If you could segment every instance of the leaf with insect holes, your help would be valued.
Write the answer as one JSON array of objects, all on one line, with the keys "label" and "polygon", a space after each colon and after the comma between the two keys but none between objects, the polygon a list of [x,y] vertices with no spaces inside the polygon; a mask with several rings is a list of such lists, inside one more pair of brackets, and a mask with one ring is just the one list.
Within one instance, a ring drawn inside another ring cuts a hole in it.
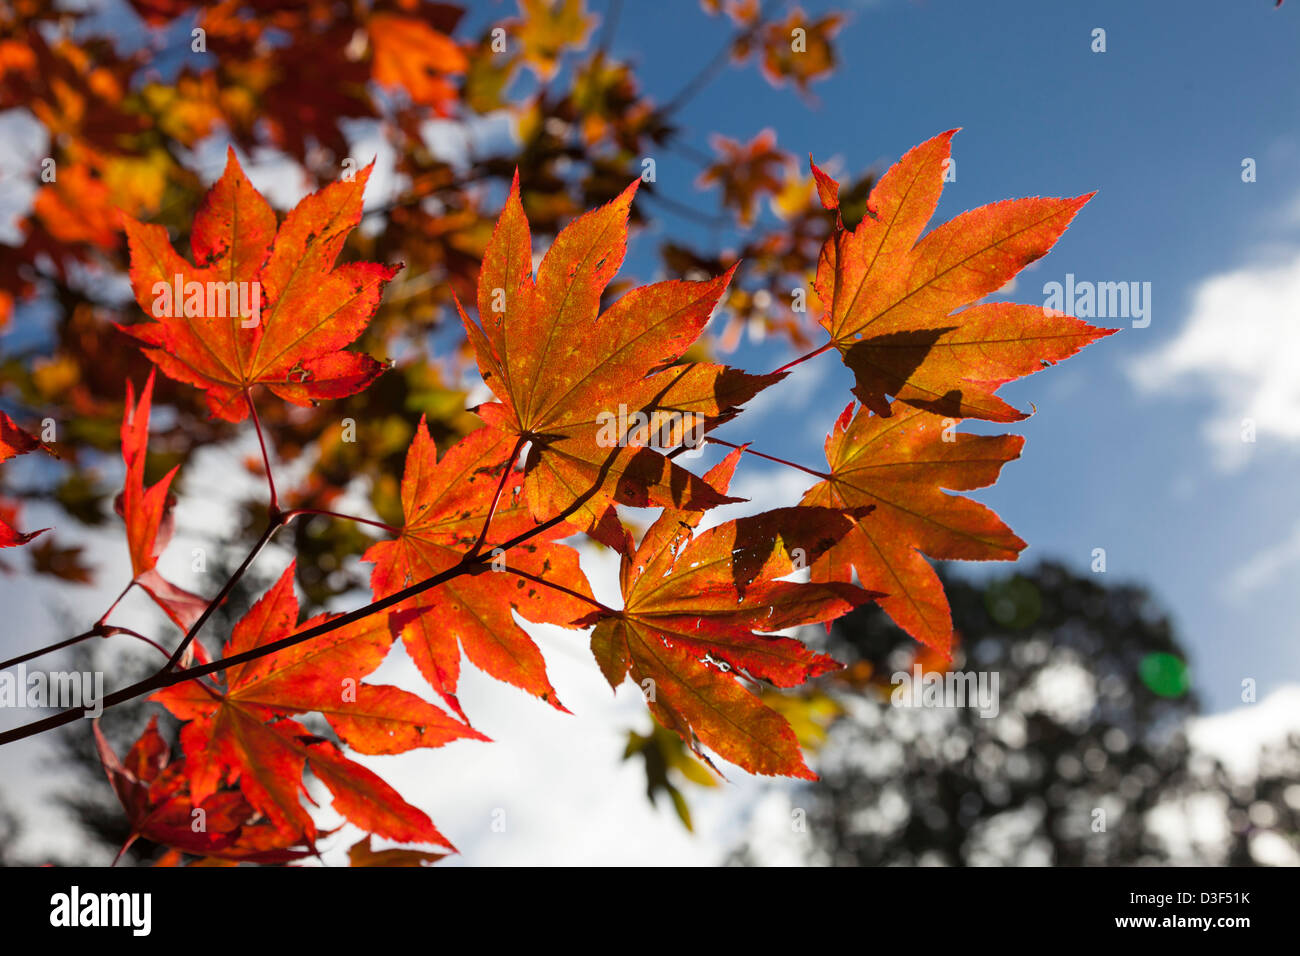
[{"label": "leaf with insect holes", "polygon": [[[566,625],[591,609],[591,603],[515,573],[531,574],[590,598],[590,590],[578,562],[578,553],[554,540],[574,533],[574,528],[559,523],[495,557],[494,570],[458,577],[401,604],[392,619],[406,648],[429,684],[460,714],[457,696],[461,649],[483,671],[564,709],[549,681],[540,650],[513,619],[512,611],[531,621]],[[409,449],[401,488],[404,522],[399,538],[371,545],[362,559],[375,565],[370,581],[377,600],[454,566],[473,547],[489,516],[498,486],[502,488],[484,552],[538,527],[521,496],[522,475],[512,471],[504,477],[514,439],[500,431],[482,427],[454,444],[440,460],[423,417]]]},{"label": "leaf with insect holes", "polygon": [[[437,747],[456,739],[485,737],[413,694],[395,687],[362,683],[362,678],[379,666],[393,641],[384,616],[374,615],[271,654],[226,669],[224,688],[215,688],[196,679],[164,689],[153,697],[186,723],[181,730],[192,798],[201,802],[225,780],[238,786],[250,803],[281,828],[315,836],[314,824],[300,801],[303,769],[308,768],[333,793],[335,809],[364,830],[399,841],[451,844],[439,834],[425,814],[407,803],[374,773],[343,756],[333,744],[314,736],[289,716],[313,711],[321,713],[341,739],[358,752],[387,755],[419,747]],[[329,620],[325,614],[299,624],[292,565],[236,625],[223,653],[227,657],[261,647]]]},{"label": "leaf with insect holes", "polygon": [[[830,509],[783,508],[721,524],[692,536],[702,513],[666,509],[634,549],[629,538],[623,548],[620,576],[624,605],[622,611],[598,611],[583,621],[594,624],[591,648],[606,679],[615,688],[629,675],[641,687],[654,716],[700,754],[700,743],[752,773],[814,778],[802,759],[797,739],[788,722],[737,679],[742,676],[786,688],[841,666],[829,657],[811,651],[798,640],[769,633],[800,625],[832,620],[873,597],[869,592],[845,583],[799,583],[777,580],[819,557],[849,530],[849,517]],[[740,456],[739,449],[708,473],[706,479],[725,490]]]},{"label": "leaf with insect holes", "polygon": [[804,506],[850,509],[869,508],[868,512],[851,518],[851,530],[810,564],[814,581],[849,582],[855,569],[862,586],[885,594],[877,601],[902,630],[947,656],[952,642],[951,614],[940,580],[926,558],[977,560],[1014,560],[1026,545],[987,507],[943,490],[967,491],[993,484],[1003,464],[1017,458],[1025,440],[1019,436],[981,436],[956,433],[952,420],[895,401],[888,416],[871,415],[865,407],[853,415],[853,402],[843,411],[825,445],[831,478],[812,487],[801,500]]},{"label": "leaf with insect holes", "polygon": [[[856,379],[855,395],[878,416],[890,414],[888,396],[940,415],[1008,422],[1027,417],[994,394],[1001,385],[1068,357],[1096,339],[1113,333],[1041,307],[1000,302],[970,305],[1005,286],[1024,267],[1047,253],[1091,194],[1070,199],[1034,198],[999,202],[966,212],[920,236],[938,204],[954,129],[913,148],[879,180],[869,196],[867,214],[853,231],[838,225],[822,248],[814,287],[826,311],[821,321]],[[839,213],[836,183],[812,164],[823,205]]]},{"label": "leaf with insect holes", "polygon": [[516,178],[484,256],[478,286],[479,326],[461,312],[483,379],[499,400],[476,409],[490,427],[530,444],[523,490],[538,521],[568,512],[583,529],[597,527],[611,503],[702,510],[731,500],[651,446],[680,444],[736,416],[739,406],[783,375],[751,375],[711,362],[673,365],[701,334],[735,267],[719,278],[700,282],[668,281],[634,289],[600,313],[600,295],[621,265],[626,249],[627,217],[636,181],[611,203],[582,215],[559,233],[533,278],[531,240]]},{"label": "leaf with insect holes", "polygon": [[385,366],[366,354],[345,350],[366,328],[378,305],[384,286],[400,268],[371,263],[334,264],[347,237],[360,221],[364,189],[374,164],[303,199],[277,228],[275,213],[246,178],[232,149],[224,172],[196,214],[191,235],[192,265],[172,248],[165,228],[122,217],[129,242],[131,280],[137,302],[154,320],[122,328],[145,346],[144,352],[168,377],[203,389],[210,413],[227,421],[240,422],[249,414],[246,393],[259,384],[297,406],[355,394],[369,385]]}]

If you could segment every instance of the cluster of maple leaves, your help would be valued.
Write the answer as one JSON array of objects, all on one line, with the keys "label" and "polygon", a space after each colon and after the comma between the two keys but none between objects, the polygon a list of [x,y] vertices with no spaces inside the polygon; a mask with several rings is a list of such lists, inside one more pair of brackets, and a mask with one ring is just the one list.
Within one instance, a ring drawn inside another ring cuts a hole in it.
[{"label": "cluster of maple leaves", "polygon": [[[750,446],[738,446],[703,476],[677,463],[682,436],[659,448],[629,420],[613,444],[600,440],[602,413],[628,407],[651,421],[699,420],[709,434],[788,373],[752,374],[714,362],[683,360],[724,296],[733,271],[700,281],[670,280],[629,290],[602,310],[602,296],[622,264],[636,184],[561,229],[533,274],[533,243],[516,178],[481,260],[475,320],[456,302],[481,378],[497,399],[472,409],[483,424],[439,452],[423,419],[407,451],[400,491],[403,523],[365,551],[374,603],[349,614],[299,619],[292,564],[236,625],[215,662],[194,637],[215,604],[165,581],[155,565],[171,534],[171,472],[150,487],[143,480],[154,375],[136,399],[130,385],[121,438],[127,480],[120,498],[134,578],[184,634],[152,697],[182,722],[176,760],[152,721],[123,761],[99,738],[105,768],[137,834],[189,855],[229,861],[286,862],[314,851],[318,830],[302,800],[306,770],[329,791],[336,812],[374,837],[452,847],[425,814],[345,753],[388,754],[481,736],[456,697],[462,652],[476,667],[563,710],[539,649],[515,619],[589,629],[593,660],[613,688],[629,677],[644,691],[652,715],[707,761],[706,750],[753,773],[811,777],[790,723],[755,690],[794,687],[840,666],[782,631],[833,619],[873,599],[921,643],[946,656],[952,637],[951,615],[930,559],[1012,559],[1025,545],[987,507],[949,493],[990,485],[1023,440],[956,433],[961,418],[1009,422],[1025,417],[995,395],[999,385],[1067,357],[1107,331],[1033,305],[975,304],[1047,252],[1088,198],[1007,200],[963,214],[921,236],[939,200],[951,131],[913,148],[876,184],[857,228],[843,226],[837,183],[813,165],[817,193],[832,225],[819,257],[815,288],[829,340],[797,361],[835,350],[855,376],[854,396],[826,440],[826,468],[801,502],[697,530],[710,509],[732,501],[728,485]],[[395,266],[337,260],[347,235],[359,224],[368,169],[305,198],[281,223],[230,152],[225,172],[194,215],[190,261],[173,250],[165,228],[126,217],[132,287],[146,317],[123,328],[167,377],[201,390],[212,415],[234,423],[257,417],[256,397],[267,394],[303,406],[360,393],[382,378],[384,364],[349,348],[373,318]],[[159,316],[156,295],[178,275],[187,282],[260,283],[260,322],[192,310]],[[596,601],[568,539],[580,534],[620,555],[621,608]],[[403,689],[365,682],[399,640],[443,707]],[[4,418],[4,457],[36,449],[40,442]],[[659,517],[638,539],[617,506],[659,508]],[[293,517],[278,508],[272,480],[268,535]],[[320,713],[335,737],[315,735],[297,718]],[[3,526],[7,546],[33,537]],[[208,822],[201,833],[186,826],[198,809]],[[368,836],[353,855],[372,857]]]},{"label": "cluster of maple leaves", "polygon": [[[0,5],[0,111],[29,114],[19,169],[5,172],[7,185],[32,191],[31,208],[14,224],[19,236],[0,258],[0,331],[27,307],[44,334],[12,338],[0,360],[5,406],[60,423],[53,477],[44,486],[0,485],[0,513],[13,514],[22,502],[49,502],[87,526],[103,525],[113,490],[96,467],[114,448],[125,377],[140,382],[148,371],[137,352],[122,349],[114,325],[132,322],[132,305],[107,278],[125,273],[130,261],[118,210],[183,236],[213,171],[194,169],[214,139],[229,140],[245,155],[272,152],[296,164],[309,188],[338,180],[359,124],[375,130],[392,155],[393,194],[371,199],[366,228],[347,236],[347,258],[404,264],[355,347],[368,354],[404,356],[379,387],[330,411],[268,406],[261,424],[283,459],[311,468],[293,504],[330,510],[353,479],[371,483],[378,511],[389,518],[399,506],[396,478],[412,424],[405,411],[426,412],[435,438],[459,438],[477,423],[464,409],[459,373],[472,358],[466,349],[435,355],[429,334],[454,318],[451,294],[469,300],[496,213],[494,198],[519,170],[521,197],[535,231],[550,236],[573,217],[618,195],[646,157],[693,162],[719,202],[712,228],[739,232],[716,248],[685,244],[672,229],[658,251],[668,276],[721,275],[743,258],[747,267],[724,292],[725,327],[710,343],[729,351],[743,335],[779,334],[806,348],[814,331],[810,314],[789,309],[788,289],[806,285],[829,224],[818,212],[810,176],[763,131],[748,145],[715,140],[716,159],[689,144],[673,116],[714,74],[705,68],[672,96],[645,89],[637,62],[611,53],[619,5],[603,21],[581,0],[519,0],[472,11],[433,0],[220,0],[130,0],[137,21],[119,32],[146,41],[124,45],[115,24],[127,4],[105,14],[49,0],[16,0]],[[804,95],[835,68],[834,36],[842,16],[807,16],[794,1],[707,0],[689,28],[723,32],[722,64],[756,64],[769,83]],[[360,584],[353,571],[331,571],[364,539],[353,526],[287,528],[304,560],[299,581],[313,607]],[[230,440],[235,431],[190,391],[160,380],[157,392],[172,410],[150,466],[164,471],[206,445]],[[89,583],[95,572],[78,537],[61,527],[27,548],[29,569],[71,582]],[[472,130],[511,126],[513,138],[468,136],[466,156],[454,160],[430,145],[428,119],[445,116]],[[634,221],[703,215],[663,180],[644,184]],[[337,420],[363,412],[374,425],[356,442],[337,441]],[[805,32],[804,52],[791,56],[791,33]],[[850,189],[860,210],[869,176]],[[734,149],[754,155],[752,164],[732,163]]]}]

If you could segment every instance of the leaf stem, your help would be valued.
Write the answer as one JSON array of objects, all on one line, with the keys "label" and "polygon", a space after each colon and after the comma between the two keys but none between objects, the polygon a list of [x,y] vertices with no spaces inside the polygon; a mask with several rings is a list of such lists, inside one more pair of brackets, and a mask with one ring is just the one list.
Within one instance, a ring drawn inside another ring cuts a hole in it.
[{"label": "leaf stem", "polygon": [[138,582],[133,578],[123,589],[109,607],[103,614],[96,623],[95,628],[102,628],[106,623],[107,619],[125,597],[132,587]]},{"label": "leaf stem", "polygon": [[830,480],[830,475],[787,460],[760,452],[746,446],[739,445],[720,439],[710,437],[709,441],[734,449],[739,449],[745,453],[796,469],[824,480]]},{"label": "leaf stem", "polygon": [[279,513],[277,494],[268,453],[259,416],[250,390],[246,390],[245,395],[257,435],[269,488],[270,497],[269,510],[273,518]]},{"label": "leaf stem", "polygon": [[797,358],[780,367],[771,374],[773,375],[780,374],[804,362],[825,352],[834,346],[834,341],[826,343],[820,347]]},{"label": "leaf stem", "polygon": [[169,657],[169,652],[161,645],[150,638],[132,629],[115,625],[110,625],[106,627],[102,636],[107,637],[117,634],[121,634],[133,637],[151,646],[165,657]]},{"label": "leaf stem", "polygon": [[478,536],[466,556],[476,556],[487,537],[488,532],[502,493],[526,440],[525,436],[520,435],[517,439],[512,451],[505,465],[501,479],[497,487],[485,520]]},{"label": "leaf stem", "polygon": [[675,112],[701,91],[730,60],[734,46],[739,41],[748,39],[757,34],[778,4],[779,0],[767,0],[751,25],[737,32],[715,53],[714,57],[683,86],[658,112],[660,116],[668,116]]},{"label": "leaf stem", "polygon": [[611,614],[615,614],[618,612],[595,599],[567,587],[547,580],[538,575],[507,566],[505,572],[524,578],[552,589],[569,595]]},{"label": "leaf stem", "polygon": [[400,535],[403,530],[379,521],[323,509],[305,508],[296,508],[282,513],[282,518],[285,523],[301,515],[315,515],[326,516],[372,526],[386,531],[395,535]]}]

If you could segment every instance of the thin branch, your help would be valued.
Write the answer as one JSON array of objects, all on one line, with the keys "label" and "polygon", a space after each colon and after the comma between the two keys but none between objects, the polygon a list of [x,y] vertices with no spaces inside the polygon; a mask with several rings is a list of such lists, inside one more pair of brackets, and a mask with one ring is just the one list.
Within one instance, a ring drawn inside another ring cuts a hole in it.
[{"label": "thin branch", "polygon": [[[93,628],[82,633],[53,644],[23,654],[0,663],[0,671],[27,661],[74,645],[95,637],[107,638],[119,634],[132,636],[153,646],[165,656],[169,656],[169,652],[153,640],[131,629],[116,625],[107,625],[102,618]],[[109,616],[107,611],[103,617]]]},{"label": "thin branch", "polygon": [[[490,556],[467,552],[458,563],[433,576],[355,610],[284,638],[207,664],[176,671],[172,668],[199,629],[282,522],[277,520],[267,530],[236,573],[204,612],[166,666],[153,675],[101,698],[98,704],[105,709],[166,687],[225,670],[230,667],[266,656],[346,626],[385,610],[464,574],[485,573]],[[613,452],[602,465],[592,486],[561,512],[496,547],[508,550],[562,523],[581,508],[603,484],[617,454]],[[72,708],[34,722],[0,733],[0,746],[46,732],[85,717],[85,708]]]},{"label": "thin branch", "polygon": [[596,49],[597,55],[602,55],[607,52],[620,17],[622,4],[621,0],[612,0],[602,25]]},{"label": "thin branch", "polygon": [[205,608],[171,656],[161,673],[166,674],[173,670],[206,622],[230,593],[256,557],[283,523],[282,516],[278,516],[273,519],[240,565]]},{"label": "thin branch", "polygon": [[37,649],[15,657],[0,663],[0,669],[6,669],[12,666],[76,644],[94,637],[101,636],[102,632],[98,624],[96,627],[54,644]]},{"label": "thin branch", "polygon": [[764,26],[771,13],[781,0],[769,0],[763,6],[753,23],[747,28],[737,31],[693,77],[662,107],[657,111],[660,116],[667,116],[677,111],[702,90],[722,69],[731,58],[735,43],[752,38]]},{"label": "thin branch", "polygon": [[672,136],[665,143],[671,149],[675,149],[681,152],[684,157],[707,169],[717,163],[717,157],[708,154],[692,145],[687,141],[678,136]]},{"label": "thin branch", "polygon": [[669,211],[701,224],[716,228],[731,228],[734,224],[730,217],[705,213],[687,204],[678,201],[660,193],[647,190],[645,195],[664,206]]}]

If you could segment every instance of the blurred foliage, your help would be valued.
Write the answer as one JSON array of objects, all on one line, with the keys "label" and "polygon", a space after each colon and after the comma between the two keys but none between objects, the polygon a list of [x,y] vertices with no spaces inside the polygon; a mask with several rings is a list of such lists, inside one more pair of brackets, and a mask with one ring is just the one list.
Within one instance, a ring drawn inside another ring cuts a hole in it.
[{"label": "blurred foliage", "polygon": [[[28,549],[27,568],[73,581],[90,579],[75,548],[76,526],[112,522],[124,377],[142,384],[150,364],[115,326],[144,318],[122,289],[127,255],[117,211],[165,225],[182,249],[206,186],[219,173],[200,157],[222,157],[227,142],[247,156],[293,170],[303,190],[314,189],[371,160],[358,145],[378,138],[392,157],[391,192],[372,196],[362,226],[351,235],[342,259],[405,263],[359,347],[394,367],[363,395],[306,410],[268,401],[261,413],[277,456],[299,480],[281,496],[285,507],[334,510],[342,495],[366,497],[380,518],[395,519],[403,450],[424,413],[441,448],[479,423],[466,409],[467,354],[450,299],[472,300],[480,257],[516,167],[535,239],[542,244],[579,211],[607,202],[638,176],[646,181],[633,215],[641,225],[657,214],[710,226],[710,248],[666,240],[657,252],[668,278],[720,273],[744,257],[721,314],[714,347],[733,349],[742,334],[778,334],[806,347],[816,305],[796,312],[792,289],[808,288],[829,223],[797,161],[763,131],[745,148],[717,138],[715,157],[674,125],[673,115],[729,63],[757,67],[752,80],[805,89],[833,67],[832,37],[842,17],[808,18],[791,2],[713,4],[682,8],[682,28],[716,33],[719,55],[674,91],[647,91],[634,62],[611,54],[622,4],[589,10],[585,0],[524,0],[471,11],[427,0],[217,0],[134,0],[109,6],[40,0],[0,3],[0,109],[29,117],[39,134],[14,145],[23,166],[4,188],[29,189],[34,199],[16,224],[20,239],[0,254],[0,406],[24,426],[53,423],[59,460],[41,464],[39,481],[13,467],[0,472],[0,501],[10,514],[25,502],[54,503],[67,515],[41,549]],[[238,431],[208,417],[196,390],[160,379],[153,403],[171,412],[157,415],[150,445],[150,481],[206,444],[231,441]],[[353,529],[315,524],[294,528],[302,588],[312,609],[365,580],[356,558],[366,539]],[[670,156],[701,167],[704,184],[719,182],[716,212],[648,172]],[[259,497],[241,508],[247,523],[264,505]],[[637,59],[674,56],[671,50],[643,49]],[[755,158],[737,167],[730,158],[736,149]],[[866,197],[867,176],[847,192]]]},{"label": "blurred foliage", "polygon": [[[1241,780],[1217,760],[1188,748],[1187,721],[1199,713],[1199,703],[1187,684],[1188,662],[1167,617],[1146,590],[1046,563],[982,583],[944,574],[959,641],[952,663],[917,659],[919,647],[874,606],[859,609],[834,623],[824,648],[848,666],[802,695],[841,704],[844,715],[832,725],[813,765],[822,779],[791,792],[791,806],[807,829],[791,828],[806,861],[837,865],[1011,865],[1250,864],[1269,854],[1269,841],[1300,855],[1300,736],[1259,752],[1259,774]],[[998,714],[984,717],[978,708],[913,708],[890,703],[899,672],[911,674],[918,663],[924,674],[951,670],[998,675]],[[734,851],[734,863],[763,861],[766,845],[758,841]],[[1208,812],[1224,827],[1222,840],[1200,839]],[[1159,816],[1188,843],[1168,839]],[[848,687],[874,689],[875,694],[844,693]]]}]

